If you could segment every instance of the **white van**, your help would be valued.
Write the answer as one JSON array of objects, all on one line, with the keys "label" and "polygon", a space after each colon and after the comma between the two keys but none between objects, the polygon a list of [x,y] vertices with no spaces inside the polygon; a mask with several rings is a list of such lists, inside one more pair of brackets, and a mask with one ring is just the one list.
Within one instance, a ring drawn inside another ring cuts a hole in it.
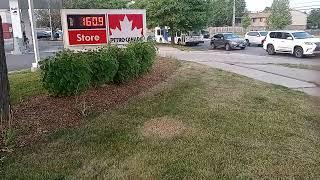
[{"label": "white van", "polygon": [[[201,43],[204,43],[203,37],[200,33],[198,34],[192,32],[188,34],[183,34],[179,32],[175,34],[174,41],[175,44],[190,46],[195,46]],[[166,26],[164,27],[156,27],[155,30],[155,41],[158,43],[171,43],[170,28],[171,27]]]}]

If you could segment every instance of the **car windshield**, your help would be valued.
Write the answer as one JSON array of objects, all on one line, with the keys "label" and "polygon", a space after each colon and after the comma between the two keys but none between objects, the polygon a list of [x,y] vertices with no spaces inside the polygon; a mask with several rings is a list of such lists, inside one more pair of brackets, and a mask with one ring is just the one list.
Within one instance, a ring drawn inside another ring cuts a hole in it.
[{"label": "car windshield", "polygon": [[313,36],[306,32],[294,32],[296,33],[292,33],[292,34],[295,38],[296,39],[302,39],[313,38]]},{"label": "car windshield", "polygon": [[260,35],[263,36],[267,36],[268,32],[260,32]]},{"label": "car windshield", "polygon": [[224,34],[224,38],[227,39],[233,39],[238,38],[240,37],[234,34]]}]

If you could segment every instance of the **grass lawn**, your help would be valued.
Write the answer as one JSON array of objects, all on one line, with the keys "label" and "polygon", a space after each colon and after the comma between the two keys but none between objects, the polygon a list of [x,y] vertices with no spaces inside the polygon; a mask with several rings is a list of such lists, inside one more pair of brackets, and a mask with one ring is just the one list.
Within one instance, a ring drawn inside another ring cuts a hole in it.
[{"label": "grass lawn", "polygon": [[127,104],[95,117],[88,118],[85,126],[72,129],[62,129],[48,136],[44,142],[18,150],[11,157],[5,158],[0,175],[5,179],[186,179],[251,178],[255,179],[262,178],[291,178],[320,179],[320,104],[319,99],[310,97],[300,92],[292,91],[284,87],[270,85],[230,73],[191,63],[183,63],[177,72],[164,83],[157,86],[151,91],[134,98]]},{"label": "grass lawn", "polygon": [[11,93],[11,100],[12,104],[15,104],[22,101],[22,100],[31,96],[35,96],[36,95],[45,93],[45,91],[42,86],[40,81],[41,77],[40,76],[40,72],[33,73],[29,71],[24,71],[17,73],[9,74],[9,78],[11,89],[10,87]]}]

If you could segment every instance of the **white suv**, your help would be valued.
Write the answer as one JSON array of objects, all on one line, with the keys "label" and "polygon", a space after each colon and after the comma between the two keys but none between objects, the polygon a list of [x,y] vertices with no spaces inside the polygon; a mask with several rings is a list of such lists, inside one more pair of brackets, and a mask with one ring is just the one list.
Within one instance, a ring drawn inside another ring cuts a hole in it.
[{"label": "white suv", "polygon": [[252,45],[250,44],[263,45],[263,43],[265,39],[265,38],[268,33],[267,31],[251,31],[247,33],[246,32],[245,39],[246,41],[248,46]]},{"label": "white suv", "polygon": [[313,55],[319,53],[320,53],[320,39],[314,37],[308,33],[303,31],[270,31],[267,36],[263,46],[266,51],[267,51],[269,55],[272,55],[276,53],[290,53],[299,58],[301,58],[305,56],[306,55]]}]

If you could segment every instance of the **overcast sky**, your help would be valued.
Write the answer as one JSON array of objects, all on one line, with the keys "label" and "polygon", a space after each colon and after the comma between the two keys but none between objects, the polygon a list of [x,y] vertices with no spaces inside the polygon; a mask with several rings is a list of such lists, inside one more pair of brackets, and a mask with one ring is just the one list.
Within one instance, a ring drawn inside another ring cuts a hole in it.
[{"label": "overcast sky", "polygon": [[[314,8],[320,8],[320,0],[290,0],[291,7],[297,9],[304,11],[305,10],[311,9],[311,7]],[[249,11],[262,11],[265,7],[269,6],[270,7],[272,3],[273,0],[246,0],[247,4],[247,7]]]}]

